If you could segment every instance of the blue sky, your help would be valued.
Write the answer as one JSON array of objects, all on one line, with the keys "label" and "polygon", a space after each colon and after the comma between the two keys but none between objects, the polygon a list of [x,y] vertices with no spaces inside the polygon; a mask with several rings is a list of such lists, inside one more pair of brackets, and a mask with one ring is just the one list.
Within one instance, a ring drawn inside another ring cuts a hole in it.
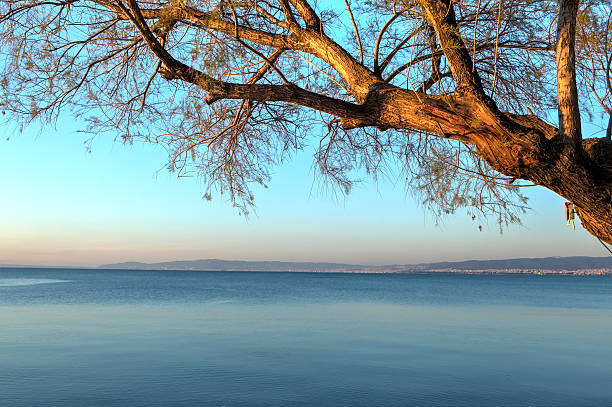
[{"label": "blue sky", "polygon": [[165,170],[166,153],[154,145],[135,144],[126,146],[107,137],[94,139],[91,153],[87,152],[77,123],[68,115],[61,117],[56,129],[30,126],[21,134],[11,134],[5,129],[0,142],[0,212],[0,263],[88,266],[130,260],[151,262],[178,259],[216,258],[256,260],[325,261],[367,264],[391,264],[463,259],[585,255],[604,256],[601,244],[578,226],[576,232],[566,226],[563,217],[563,199],[542,188],[528,188],[527,193],[533,210],[523,217],[524,226],[512,226],[500,236],[494,220],[481,231],[463,212],[444,218],[439,225],[406,191],[404,185],[393,180],[358,185],[346,199],[327,193],[318,186],[312,171],[312,155],[306,151],[276,170],[268,189],[256,189],[257,213],[245,219],[222,197],[216,196],[209,202],[201,198],[204,190],[198,178],[179,178]]}]

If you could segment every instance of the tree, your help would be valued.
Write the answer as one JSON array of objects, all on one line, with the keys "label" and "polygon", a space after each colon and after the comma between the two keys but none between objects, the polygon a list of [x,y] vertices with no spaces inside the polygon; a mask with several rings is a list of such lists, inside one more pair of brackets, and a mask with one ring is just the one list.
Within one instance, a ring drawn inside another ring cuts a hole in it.
[{"label": "tree", "polygon": [[[269,168],[306,143],[321,128],[316,163],[322,174],[348,191],[357,168],[376,176],[395,160],[404,162],[406,179],[422,197],[425,205],[438,213],[450,213],[461,207],[471,208],[473,215],[493,213],[501,224],[517,221],[526,204],[520,192],[524,180],[546,187],[573,203],[585,229],[603,241],[612,244],[612,118],[605,137],[582,138],[581,116],[612,117],[611,52],[611,8],[608,0],[562,0],[558,3],[540,0],[396,0],[329,3],[301,0],[5,0],[0,7],[0,38],[2,42],[2,109],[23,125],[35,120],[53,121],[66,106],[89,121],[91,132],[113,131],[128,142],[137,139],[167,145],[172,171],[199,171],[210,188],[229,193],[233,203],[246,211],[253,202],[250,185],[268,182]],[[558,111],[559,130],[546,120],[553,111]]]}]

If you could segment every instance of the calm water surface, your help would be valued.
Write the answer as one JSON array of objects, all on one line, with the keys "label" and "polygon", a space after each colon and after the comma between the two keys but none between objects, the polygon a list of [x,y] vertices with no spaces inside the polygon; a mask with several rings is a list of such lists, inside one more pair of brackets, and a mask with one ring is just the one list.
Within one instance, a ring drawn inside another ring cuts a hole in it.
[{"label": "calm water surface", "polygon": [[486,276],[439,274],[408,275],[82,270],[42,269],[0,269],[0,406],[462,406],[612,406],[612,277],[493,275]]}]

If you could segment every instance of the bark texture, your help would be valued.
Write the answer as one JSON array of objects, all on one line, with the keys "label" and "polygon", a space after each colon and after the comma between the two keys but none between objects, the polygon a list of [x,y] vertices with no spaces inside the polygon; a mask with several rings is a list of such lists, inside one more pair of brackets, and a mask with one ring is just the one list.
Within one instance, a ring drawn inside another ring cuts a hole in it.
[{"label": "bark texture", "polygon": [[557,90],[559,125],[559,130],[561,135],[571,139],[578,157],[582,152],[582,138],[580,114],[578,100],[578,93],[576,79],[575,43],[576,31],[576,20],[579,0],[561,0],[559,4],[559,12],[557,26],[557,40],[556,51],[557,73]]}]

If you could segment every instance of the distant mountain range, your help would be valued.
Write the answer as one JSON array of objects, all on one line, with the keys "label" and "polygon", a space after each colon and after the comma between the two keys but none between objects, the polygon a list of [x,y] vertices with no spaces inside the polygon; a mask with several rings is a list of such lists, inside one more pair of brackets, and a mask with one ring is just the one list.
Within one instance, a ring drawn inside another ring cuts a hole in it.
[{"label": "distant mountain range", "polygon": [[367,266],[335,263],[313,262],[292,262],[270,261],[251,261],[208,259],[202,259],[198,260],[174,261],[155,263],[128,262],[109,264],[99,266],[100,268],[111,269],[132,269],[163,270],[189,270],[212,271],[273,271],[286,272],[295,271],[302,272],[325,271],[355,271],[368,268]]},{"label": "distant mountain range", "polygon": [[399,265],[370,266],[338,263],[310,262],[251,261],[208,259],[163,262],[157,263],[127,262],[102,265],[98,268],[109,269],[164,270],[234,271],[263,271],[286,272],[369,272],[386,273],[453,272],[547,272],[555,273],[595,270],[600,274],[612,273],[612,256],[602,257],[573,256],[569,257],[524,258],[497,260],[476,260]]}]

